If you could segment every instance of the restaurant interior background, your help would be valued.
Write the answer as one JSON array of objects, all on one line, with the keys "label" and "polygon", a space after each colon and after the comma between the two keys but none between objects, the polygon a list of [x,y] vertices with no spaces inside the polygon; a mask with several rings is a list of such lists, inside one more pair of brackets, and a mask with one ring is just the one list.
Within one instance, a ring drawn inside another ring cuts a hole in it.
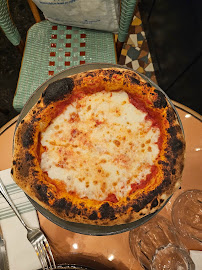
[{"label": "restaurant interior background", "polygon": [[[134,18],[129,31],[129,36],[124,45],[121,56],[119,60],[119,64],[128,66],[143,73],[157,83],[168,95],[172,99],[179,102],[201,114],[202,86],[201,74],[202,70],[202,15],[201,17],[202,4],[202,0],[140,0],[137,6],[134,14]],[[7,39],[1,31],[0,34],[0,128],[18,113],[12,108],[12,103],[17,83],[21,62],[21,55],[11,43]],[[34,18],[27,2],[23,0],[9,0],[10,13],[24,41],[25,40],[27,31],[35,22]],[[40,15],[43,20],[43,15],[40,11]]]}]

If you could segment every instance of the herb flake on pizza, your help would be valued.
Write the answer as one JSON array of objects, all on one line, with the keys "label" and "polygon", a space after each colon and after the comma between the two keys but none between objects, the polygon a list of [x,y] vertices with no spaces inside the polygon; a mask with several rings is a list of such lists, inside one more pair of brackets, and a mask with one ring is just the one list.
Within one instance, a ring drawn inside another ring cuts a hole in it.
[{"label": "herb flake on pizza", "polygon": [[163,93],[153,87],[145,81],[136,73],[127,69],[110,68],[90,71],[70,76],[52,83],[45,89],[39,100],[20,123],[15,134],[12,172],[14,180],[28,195],[43,207],[64,220],[87,224],[107,226],[130,223],[158,210],[180,185],[184,162],[185,143],[182,131],[175,112]]}]

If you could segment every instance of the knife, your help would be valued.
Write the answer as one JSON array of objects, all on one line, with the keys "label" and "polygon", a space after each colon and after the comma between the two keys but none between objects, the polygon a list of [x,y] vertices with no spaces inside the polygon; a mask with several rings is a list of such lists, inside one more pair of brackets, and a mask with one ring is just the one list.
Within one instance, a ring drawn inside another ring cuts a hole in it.
[{"label": "knife", "polygon": [[5,240],[4,241],[3,236],[1,226],[0,227],[0,270],[9,270],[9,267],[7,254]]}]

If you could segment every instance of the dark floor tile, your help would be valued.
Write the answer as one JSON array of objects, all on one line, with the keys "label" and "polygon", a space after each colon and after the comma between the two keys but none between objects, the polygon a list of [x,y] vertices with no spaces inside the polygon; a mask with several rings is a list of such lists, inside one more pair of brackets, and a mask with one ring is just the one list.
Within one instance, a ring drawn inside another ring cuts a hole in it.
[{"label": "dark floor tile", "polygon": [[139,59],[138,58],[138,57],[140,54],[140,50],[137,50],[137,48],[131,47],[130,48],[128,51],[127,55],[133,60]]}]

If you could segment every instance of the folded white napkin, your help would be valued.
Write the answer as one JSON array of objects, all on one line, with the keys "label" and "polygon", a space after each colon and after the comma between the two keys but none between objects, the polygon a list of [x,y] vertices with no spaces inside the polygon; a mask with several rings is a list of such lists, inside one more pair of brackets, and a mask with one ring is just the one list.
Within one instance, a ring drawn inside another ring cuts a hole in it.
[{"label": "folded white napkin", "polygon": [[[10,270],[35,270],[41,268],[39,260],[34,249],[30,243],[27,239],[27,231],[20,222],[4,198],[0,194],[0,223],[5,241],[6,241],[6,247],[7,251]],[[13,202],[17,207],[22,217],[28,226],[33,227],[39,227],[39,224],[37,216],[36,211],[24,193],[15,183],[12,179],[10,175],[10,169],[6,169],[8,170],[0,171],[0,176]]]}]

